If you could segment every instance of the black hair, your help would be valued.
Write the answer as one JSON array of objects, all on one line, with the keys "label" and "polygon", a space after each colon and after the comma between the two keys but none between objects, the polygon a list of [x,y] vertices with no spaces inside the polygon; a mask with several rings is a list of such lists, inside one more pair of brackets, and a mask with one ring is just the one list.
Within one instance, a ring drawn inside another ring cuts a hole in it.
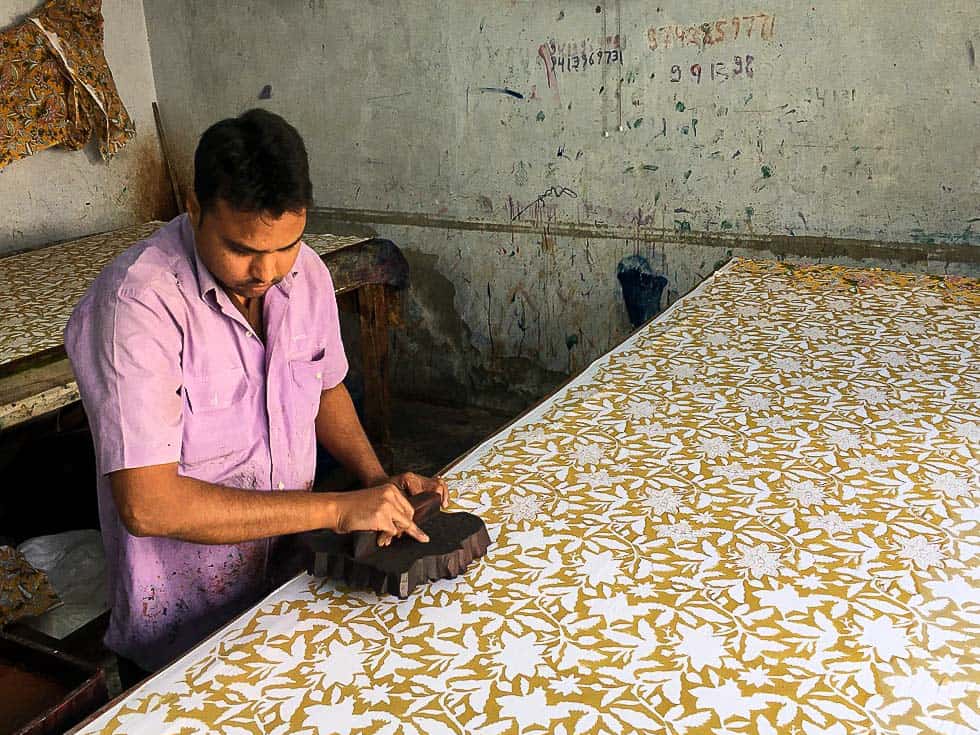
[{"label": "black hair", "polygon": [[203,220],[204,215],[220,198],[235,210],[249,212],[266,212],[277,218],[286,212],[296,212],[313,206],[313,198],[306,147],[298,131],[279,115],[262,109],[252,109],[235,118],[222,119],[206,130],[199,141],[194,157],[194,188]]}]

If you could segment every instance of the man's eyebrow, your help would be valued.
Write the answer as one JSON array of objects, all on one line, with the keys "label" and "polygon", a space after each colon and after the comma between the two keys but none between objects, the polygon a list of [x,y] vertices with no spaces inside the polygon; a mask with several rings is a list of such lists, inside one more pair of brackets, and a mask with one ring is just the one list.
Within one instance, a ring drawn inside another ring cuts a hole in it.
[{"label": "man's eyebrow", "polygon": [[223,238],[226,244],[238,250],[256,254],[260,254],[268,252],[276,252],[288,250],[295,246],[302,238],[302,234],[291,243],[287,245],[272,251],[266,251],[253,248],[243,243],[238,242],[229,238]]}]

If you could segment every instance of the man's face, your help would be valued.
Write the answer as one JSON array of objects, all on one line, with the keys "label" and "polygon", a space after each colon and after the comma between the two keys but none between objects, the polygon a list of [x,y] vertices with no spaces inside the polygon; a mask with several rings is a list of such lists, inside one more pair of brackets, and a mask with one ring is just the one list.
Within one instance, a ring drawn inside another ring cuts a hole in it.
[{"label": "man's face", "polygon": [[285,213],[277,219],[266,213],[243,212],[233,209],[224,201],[219,199],[207,212],[201,222],[200,208],[195,196],[191,194],[187,202],[188,214],[194,233],[199,257],[217,281],[233,298],[237,296],[240,300],[260,297],[291,271],[299,252],[299,241],[306,226],[306,211]]}]

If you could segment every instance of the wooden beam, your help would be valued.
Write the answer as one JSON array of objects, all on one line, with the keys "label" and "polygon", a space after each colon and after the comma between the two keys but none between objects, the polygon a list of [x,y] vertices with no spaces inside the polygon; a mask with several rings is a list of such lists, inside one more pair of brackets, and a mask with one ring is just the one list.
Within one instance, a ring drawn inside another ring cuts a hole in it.
[{"label": "wooden beam", "polygon": [[368,284],[357,291],[360,321],[360,333],[362,360],[364,367],[364,407],[365,429],[369,437],[376,443],[379,455],[389,453],[390,431],[389,351],[387,287],[380,284]]}]

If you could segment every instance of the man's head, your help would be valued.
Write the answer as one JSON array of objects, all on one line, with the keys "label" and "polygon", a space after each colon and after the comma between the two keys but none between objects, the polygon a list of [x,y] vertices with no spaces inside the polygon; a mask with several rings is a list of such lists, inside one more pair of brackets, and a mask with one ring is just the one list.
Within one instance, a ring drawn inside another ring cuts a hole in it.
[{"label": "man's head", "polygon": [[240,298],[257,298],[285,276],[293,266],[299,251],[298,242],[306,225],[306,211],[313,204],[306,149],[300,134],[279,115],[255,108],[236,118],[223,120],[213,125],[202,135],[195,154],[194,192],[188,196],[187,207],[200,259],[222,286]]}]

